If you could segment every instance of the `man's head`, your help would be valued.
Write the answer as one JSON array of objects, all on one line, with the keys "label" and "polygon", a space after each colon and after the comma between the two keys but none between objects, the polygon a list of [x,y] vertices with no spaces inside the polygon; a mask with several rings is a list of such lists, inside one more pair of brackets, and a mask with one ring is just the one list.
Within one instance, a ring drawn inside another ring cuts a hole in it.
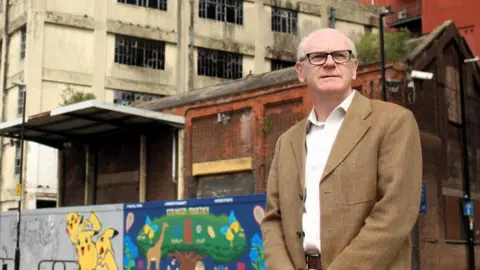
[{"label": "man's head", "polygon": [[344,34],[336,30],[329,28],[324,28],[316,31],[305,37],[298,46],[297,55],[296,71],[301,82],[306,82],[309,88],[313,93],[324,94],[342,95],[346,93],[350,90],[352,80],[356,79],[356,72],[358,64],[356,57],[356,51],[354,43]]}]

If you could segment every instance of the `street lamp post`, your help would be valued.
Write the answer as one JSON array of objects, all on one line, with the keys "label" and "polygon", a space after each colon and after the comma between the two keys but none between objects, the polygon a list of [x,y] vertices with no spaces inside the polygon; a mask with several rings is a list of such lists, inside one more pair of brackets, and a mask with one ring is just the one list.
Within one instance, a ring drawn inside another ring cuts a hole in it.
[{"label": "street lamp post", "polygon": [[23,176],[24,144],[24,132],[26,109],[26,84],[22,83],[17,83],[15,82],[12,84],[24,89],[20,92],[22,93],[23,103],[22,117],[20,137],[20,163],[19,182],[17,186],[17,195],[16,193],[18,203],[17,210],[17,225],[16,234],[17,238],[15,251],[14,266],[15,270],[20,270],[20,234],[21,214],[21,210],[23,190],[22,180]]},{"label": "street lamp post", "polygon": [[383,19],[385,16],[393,14],[393,13],[390,6],[387,6],[385,10],[379,14],[379,31],[380,53],[380,58],[381,74],[382,100],[385,101],[387,100],[386,93],[386,87],[385,62],[384,41],[384,19]]}]

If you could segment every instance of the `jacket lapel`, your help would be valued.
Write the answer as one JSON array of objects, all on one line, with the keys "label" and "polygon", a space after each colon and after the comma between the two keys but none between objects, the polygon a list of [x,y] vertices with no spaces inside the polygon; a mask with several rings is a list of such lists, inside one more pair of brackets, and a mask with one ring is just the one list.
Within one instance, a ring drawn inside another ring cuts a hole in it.
[{"label": "jacket lapel", "polygon": [[321,181],[333,171],[340,163],[352,150],[355,146],[362,138],[368,130],[370,126],[370,120],[366,118],[371,112],[371,108],[369,102],[369,100],[357,92],[355,94],[351,104],[345,116],[344,120],[333,145],[325,167]]},{"label": "jacket lapel", "polygon": [[295,157],[296,167],[297,165],[297,170],[302,192],[304,192],[305,186],[305,171],[306,149],[306,133],[308,122],[308,118],[305,118],[298,124],[296,129],[293,133],[291,138],[291,143]]}]

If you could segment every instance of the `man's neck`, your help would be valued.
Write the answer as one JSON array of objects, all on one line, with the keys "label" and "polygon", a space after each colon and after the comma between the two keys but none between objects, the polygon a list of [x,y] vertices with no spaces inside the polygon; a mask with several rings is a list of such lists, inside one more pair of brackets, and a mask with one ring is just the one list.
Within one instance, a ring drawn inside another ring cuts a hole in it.
[{"label": "man's neck", "polygon": [[326,120],[333,110],[338,106],[351,94],[353,90],[349,88],[349,90],[340,95],[316,95],[313,100],[313,106],[316,114],[317,120],[317,121],[322,122],[326,121]]}]

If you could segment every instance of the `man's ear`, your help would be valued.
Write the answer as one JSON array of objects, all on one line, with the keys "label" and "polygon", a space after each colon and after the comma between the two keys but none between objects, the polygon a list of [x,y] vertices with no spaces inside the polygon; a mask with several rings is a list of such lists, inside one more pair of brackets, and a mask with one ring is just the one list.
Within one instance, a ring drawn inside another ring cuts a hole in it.
[{"label": "man's ear", "polygon": [[358,64],[358,59],[354,58],[352,62],[352,80],[355,80],[356,79]]},{"label": "man's ear", "polygon": [[299,61],[297,61],[296,66],[295,64],[297,74],[299,81],[303,83],[304,81],[305,83],[305,77],[303,73],[303,64]]}]

